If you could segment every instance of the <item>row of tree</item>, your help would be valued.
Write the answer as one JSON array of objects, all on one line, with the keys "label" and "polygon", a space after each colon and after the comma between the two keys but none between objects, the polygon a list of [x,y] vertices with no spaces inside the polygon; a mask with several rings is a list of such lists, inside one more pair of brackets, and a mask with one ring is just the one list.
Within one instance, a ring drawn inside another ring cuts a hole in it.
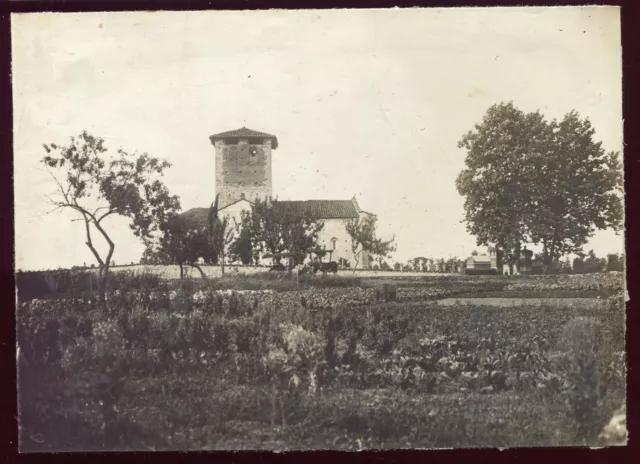
[{"label": "row of tree", "polygon": [[559,268],[561,272],[579,274],[605,272],[620,272],[624,271],[624,255],[614,254],[608,254],[606,258],[598,258],[592,249],[586,255],[578,256],[571,261],[567,258],[563,261],[560,262]]},{"label": "row of tree", "polygon": [[518,262],[524,244],[532,244],[541,248],[541,257],[547,268],[563,256],[582,253],[583,248],[595,231],[610,228],[620,232],[622,225],[622,172],[619,152],[606,152],[601,143],[593,141],[595,132],[588,119],[581,119],[574,110],[560,120],[547,121],[540,112],[525,113],[510,103],[500,103],[489,108],[482,122],[461,138],[458,147],[466,149],[465,167],[456,180],[457,190],[465,199],[465,221],[469,232],[476,237],[478,245],[493,246],[503,251],[504,260],[511,265]]},{"label": "row of tree", "polygon": [[[85,231],[85,243],[97,261],[100,301],[106,306],[105,289],[116,244],[104,223],[111,216],[120,216],[127,219],[133,232],[146,246],[142,261],[151,264],[180,264],[182,277],[185,265],[195,266],[206,277],[199,265],[199,260],[224,266],[226,260],[231,259],[246,264],[257,263],[260,257],[271,256],[278,264],[284,256],[288,259],[290,268],[312,255],[321,260],[326,253],[318,244],[318,236],[324,225],[323,221],[308,213],[290,210],[285,203],[268,200],[255,202],[250,211],[243,212],[239,223],[219,214],[217,197],[209,209],[207,218],[189,218],[180,214],[181,206],[178,196],[171,194],[161,178],[170,164],[146,153],[130,152],[120,149],[113,156],[107,149],[102,138],[96,137],[84,131],[78,137],[71,137],[69,145],[47,144],[43,146],[46,153],[42,160],[55,183],[55,191],[49,198],[56,210],[67,209],[75,213],[74,221],[81,221]],[[387,256],[395,249],[394,240],[384,241],[376,236],[376,216],[367,216],[347,222],[346,229],[351,239],[355,262],[354,273],[362,253],[372,256]],[[94,243],[96,233],[107,243],[107,251],[101,253]]]},{"label": "row of tree", "polygon": [[[156,241],[149,244],[143,255],[143,264],[179,264],[183,278],[185,264],[199,269],[203,278],[207,278],[198,261],[221,266],[223,276],[227,260],[247,265],[259,264],[262,258],[270,258],[278,265],[285,257],[290,270],[308,259],[322,261],[329,252],[319,245],[318,238],[325,222],[308,211],[297,211],[290,208],[287,204],[268,199],[255,199],[250,210],[242,211],[239,223],[228,216],[219,217],[218,196],[209,209],[206,224],[199,216],[189,218],[183,215],[175,215],[166,223],[161,226],[162,234]],[[367,216],[345,222],[345,228],[351,239],[354,262],[354,272],[358,267],[360,255],[366,251],[369,256],[387,256],[395,249],[394,240],[384,241],[376,236],[376,216]],[[344,259],[341,267],[350,267],[350,263]]]},{"label": "row of tree", "polygon": [[242,211],[240,223],[226,215],[221,217],[218,206],[218,196],[210,207],[207,218],[175,215],[166,223],[161,226],[162,233],[155,242],[150,243],[143,254],[143,264],[180,264],[182,277],[184,264],[198,268],[204,279],[205,274],[199,264],[200,259],[208,264],[221,265],[223,274],[225,262],[232,261],[244,264],[258,264],[262,257],[271,257],[279,264],[284,256],[291,267],[299,264],[310,254],[320,258],[325,255],[318,245],[318,236],[325,225],[322,221],[305,212],[297,213],[284,207],[278,201],[256,200],[249,211]]}]

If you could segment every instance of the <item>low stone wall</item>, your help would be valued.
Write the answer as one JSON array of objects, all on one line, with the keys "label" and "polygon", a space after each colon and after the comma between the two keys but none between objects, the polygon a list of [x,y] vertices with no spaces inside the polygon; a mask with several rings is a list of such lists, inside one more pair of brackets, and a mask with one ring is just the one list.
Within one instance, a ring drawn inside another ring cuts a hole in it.
[{"label": "low stone wall", "polygon": [[[111,268],[113,272],[126,271],[141,272],[151,272],[158,275],[166,279],[180,279],[180,270],[178,265],[134,265]],[[385,271],[363,270],[356,270],[356,277],[423,277],[452,275],[456,274],[415,272]],[[225,265],[225,275],[249,275],[268,271],[270,266],[247,266]],[[222,274],[220,266],[206,265],[200,266],[208,277],[220,277]],[[186,276],[196,279],[201,277],[198,270],[189,266],[184,267]],[[338,270],[338,275],[343,276],[353,276],[353,270]]]}]

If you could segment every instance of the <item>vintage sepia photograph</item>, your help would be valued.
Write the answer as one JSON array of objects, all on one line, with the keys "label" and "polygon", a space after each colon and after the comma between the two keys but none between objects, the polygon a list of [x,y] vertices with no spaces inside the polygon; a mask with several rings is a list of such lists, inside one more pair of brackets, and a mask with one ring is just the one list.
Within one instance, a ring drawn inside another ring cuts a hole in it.
[{"label": "vintage sepia photograph", "polygon": [[626,445],[625,260],[621,31],[619,7],[399,8],[388,9],[22,13],[11,15],[14,154],[16,312],[19,448],[22,453],[131,451],[443,449]]}]

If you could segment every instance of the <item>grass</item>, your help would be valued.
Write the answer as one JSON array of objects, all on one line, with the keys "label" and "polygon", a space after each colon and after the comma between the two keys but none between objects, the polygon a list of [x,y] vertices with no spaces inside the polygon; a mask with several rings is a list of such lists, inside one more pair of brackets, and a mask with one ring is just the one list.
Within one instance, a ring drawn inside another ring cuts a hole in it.
[{"label": "grass", "polygon": [[[624,315],[622,299],[608,300],[597,308],[573,305],[497,308],[486,305],[438,307],[428,301],[436,295],[477,292],[521,291],[562,285],[569,291],[599,291],[603,294],[621,286],[609,276],[584,279],[512,279],[463,276],[396,280],[399,301],[386,302],[377,289],[390,279],[349,279],[342,276],[310,276],[305,285],[295,286],[268,275],[230,276],[213,281],[166,282],[146,288],[142,279],[109,299],[110,312],[104,313],[91,299],[64,295],[48,300],[21,301],[18,311],[18,340],[24,356],[19,369],[21,441],[22,451],[185,449],[346,449],[379,448],[596,444],[597,433],[624,401]],[[262,294],[218,293],[218,289],[276,291]]]}]

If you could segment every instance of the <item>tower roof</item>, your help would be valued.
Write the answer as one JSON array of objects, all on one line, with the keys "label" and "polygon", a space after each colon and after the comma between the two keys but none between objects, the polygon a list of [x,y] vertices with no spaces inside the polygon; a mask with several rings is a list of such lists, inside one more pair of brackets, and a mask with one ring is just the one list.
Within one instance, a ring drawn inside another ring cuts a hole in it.
[{"label": "tower roof", "polygon": [[278,144],[277,137],[273,135],[262,132],[257,131],[244,127],[238,129],[224,132],[216,134],[210,136],[211,143],[214,144],[218,140],[229,138],[268,138],[272,140],[272,148],[277,150]]}]

